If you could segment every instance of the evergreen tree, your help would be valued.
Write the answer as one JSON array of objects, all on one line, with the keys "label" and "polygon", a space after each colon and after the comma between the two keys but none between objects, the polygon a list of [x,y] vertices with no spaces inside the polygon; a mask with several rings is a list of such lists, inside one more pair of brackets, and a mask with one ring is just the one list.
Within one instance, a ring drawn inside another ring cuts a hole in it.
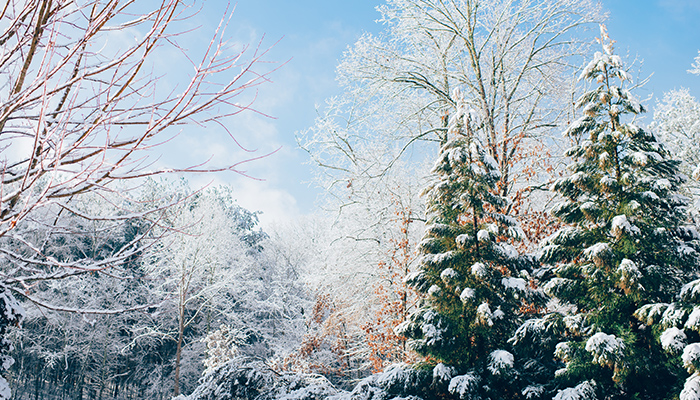
[{"label": "evergreen tree", "polygon": [[585,114],[570,126],[566,133],[577,142],[566,154],[574,160],[570,166],[571,175],[554,182],[552,189],[563,197],[562,203],[553,210],[554,215],[568,225],[543,242],[540,261],[551,266],[553,277],[545,286],[545,291],[558,299],[565,317],[559,318],[565,327],[564,340],[556,345],[555,355],[565,363],[565,368],[557,371],[557,383],[570,386],[554,398],[563,398],[575,392],[581,398],[630,399],[658,399],[672,396],[678,384],[678,369],[669,364],[669,356],[655,343],[654,330],[634,316],[637,309],[649,302],[670,302],[688,274],[697,272],[698,258],[696,237],[687,225],[688,198],[678,192],[686,177],[678,172],[679,161],[673,160],[654,135],[633,124],[634,117],[645,110],[625,86],[630,81],[619,56],[613,54],[613,44],[602,26],[600,42],[603,48],[585,68],[580,78],[593,82],[595,87],[583,94],[577,105]]},{"label": "evergreen tree", "polygon": [[506,206],[505,199],[497,194],[496,185],[501,176],[496,162],[482,146],[473,129],[472,114],[458,90],[454,93],[458,108],[449,122],[448,139],[440,149],[438,159],[432,171],[434,178],[425,191],[429,223],[419,249],[422,254],[421,269],[406,280],[424,297],[421,306],[401,328],[402,333],[411,339],[410,343],[419,354],[427,357],[427,365],[434,366],[431,394],[460,398],[516,398],[520,391],[513,382],[518,377],[516,361],[507,341],[519,323],[521,305],[531,300],[528,285],[529,275],[525,270],[530,261],[505,240],[518,235],[514,220],[498,211]]}]

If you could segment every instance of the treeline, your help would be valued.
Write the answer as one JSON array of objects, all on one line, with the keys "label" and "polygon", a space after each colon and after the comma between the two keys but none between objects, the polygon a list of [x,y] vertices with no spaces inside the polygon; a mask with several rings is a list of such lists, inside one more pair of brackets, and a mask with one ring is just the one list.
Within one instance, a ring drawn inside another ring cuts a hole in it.
[{"label": "treeline", "polygon": [[[135,218],[117,226],[106,225],[95,219],[87,226],[77,227],[85,221],[64,212],[47,215],[17,228],[22,234],[46,237],[44,254],[66,263],[89,259],[91,263],[97,263],[127,247],[137,238],[140,250],[121,263],[116,276],[106,277],[91,273],[69,280],[43,280],[32,288],[45,303],[61,305],[57,311],[25,303],[26,316],[21,326],[13,332],[14,360],[8,379],[15,399],[164,399],[172,397],[177,384],[182,392],[192,391],[205,368],[207,347],[203,339],[219,330],[222,325],[237,333],[237,353],[268,359],[289,353],[303,331],[304,311],[310,301],[308,291],[303,287],[297,265],[284,262],[269,243],[269,237],[257,227],[257,215],[236,205],[229,189],[224,187],[194,193],[183,183],[149,181],[143,188],[143,196],[155,196],[164,203],[178,203],[158,217],[158,225]],[[117,200],[86,196],[75,209],[94,215],[108,215]],[[4,246],[21,250],[23,244],[4,242]]]}]

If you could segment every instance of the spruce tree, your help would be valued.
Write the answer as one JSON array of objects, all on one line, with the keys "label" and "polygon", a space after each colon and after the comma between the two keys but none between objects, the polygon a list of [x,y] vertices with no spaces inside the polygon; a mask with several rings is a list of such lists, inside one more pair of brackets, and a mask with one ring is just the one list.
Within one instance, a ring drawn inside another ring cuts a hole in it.
[{"label": "spruce tree", "polygon": [[516,385],[518,364],[507,341],[520,323],[520,306],[533,300],[528,286],[530,258],[522,256],[507,241],[518,233],[514,220],[500,212],[506,205],[506,200],[497,194],[496,185],[500,178],[496,161],[485,150],[472,128],[474,117],[457,89],[453,96],[457,104],[456,112],[451,116],[448,131],[448,139],[441,148],[432,172],[434,178],[425,191],[428,219],[426,231],[419,247],[422,257],[420,270],[408,278],[408,283],[424,297],[421,306],[401,328],[401,333],[407,336],[416,351],[427,358],[427,365],[434,368],[430,395],[460,398],[517,398],[521,392]]},{"label": "spruce tree", "polygon": [[571,175],[556,181],[552,188],[564,199],[552,212],[568,225],[543,242],[540,261],[550,266],[554,276],[545,286],[546,292],[557,299],[565,328],[563,341],[556,345],[555,355],[566,365],[557,374],[556,382],[565,388],[555,399],[576,393],[580,398],[631,399],[659,399],[673,396],[678,385],[678,369],[669,363],[669,356],[656,342],[653,328],[635,316],[635,312],[646,303],[670,303],[687,276],[697,270],[697,243],[687,225],[688,198],[679,194],[679,188],[686,178],[678,172],[679,161],[673,160],[653,134],[634,124],[634,117],[645,110],[625,86],[629,84],[629,76],[624,69],[620,57],[613,53],[612,43],[602,26],[600,42],[603,48],[584,69],[580,78],[592,82],[592,89],[584,93],[577,104],[584,114],[565,132],[577,143],[566,153],[573,161],[570,167]]}]

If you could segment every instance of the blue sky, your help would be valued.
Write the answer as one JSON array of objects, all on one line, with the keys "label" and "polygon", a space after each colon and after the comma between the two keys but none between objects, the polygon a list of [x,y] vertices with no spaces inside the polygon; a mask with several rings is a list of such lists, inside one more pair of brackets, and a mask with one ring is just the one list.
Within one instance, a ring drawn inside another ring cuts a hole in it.
[{"label": "blue sky", "polygon": [[[189,179],[197,186],[208,182],[232,184],[240,204],[249,209],[263,211],[263,225],[273,224],[275,220],[287,218],[313,211],[319,190],[308,185],[311,175],[304,152],[296,148],[295,133],[313,125],[317,106],[322,106],[326,98],[339,93],[335,78],[335,68],[344,51],[364,32],[378,33],[383,27],[375,22],[379,15],[375,8],[381,0],[238,0],[228,35],[242,43],[256,43],[264,34],[264,44],[271,45],[280,40],[270,51],[268,58],[285,64],[271,76],[274,82],[260,88],[255,108],[275,118],[268,118],[250,113],[236,118],[230,128],[239,140],[262,153],[281,148],[278,152],[249,166],[249,173],[264,180],[254,180],[231,174],[212,177],[194,176]],[[637,93],[639,97],[660,97],[665,91],[682,86],[689,88],[694,96],[700,97],[700,77],[686,73],[700,46],[700,0],[605,0],[602,6],[610,12],[607,27],[619,54],[643,60],[638,66],[642,78],[654,73],[643,90]],[[212,133],[212,137],[185,138],[179,146],[188,146],[190,152],[201,157],[212,155],[221,159],[230,159],[241,156],[232,143]],[[225,8],[206,1],[196,21],[203,24],[202,34],[219,19]],[[647,105],[654,106],[653,98]]]}]

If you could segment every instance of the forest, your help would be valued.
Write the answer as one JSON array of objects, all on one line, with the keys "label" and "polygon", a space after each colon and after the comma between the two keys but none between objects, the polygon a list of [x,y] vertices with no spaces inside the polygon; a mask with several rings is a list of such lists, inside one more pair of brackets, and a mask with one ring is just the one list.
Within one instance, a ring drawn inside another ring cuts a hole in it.
[{"label": "forest", "polygon": [[[207,43],[193,50],[178,43],[194,31],[188,23],[197,9],[181,0],[138,2],[134,0],[7,0],[0,15],[0,400],[127,399],[182,400],[383,400],[550,399],[555,400],[700,399],[700,103],[683,86],[646,101],[638,94],[648,79],[641,77],[633,60],[618,54],[604,23],[609,16],[596,0],[386,0],[377,8],[384,31],[364,34],[348,46],[336,69],[341,92],[324,103],[314,124],[295,134],[324,193],[316,212],[262,229],[259,212],[241,207],[231,185],[196,186],[191,177],[247,173],[246,166],[276,156],[249,150],[236,137],[236,120],[257,110],[258,92],[284,64],[271,59],[264,40],[242,45],[226,36],[233,13],[224,15]],[[243,156],[223,164],[207,159],[174,167],[159,162],[159,151],[181,140],[180,131],[204,133],[219,128]],[[700,50],[680,82],[700,78]],[[188,71],[168,69],[162,54],[176,54]],[[175,86],[165,79],[171,72],[182,82]]]}]

